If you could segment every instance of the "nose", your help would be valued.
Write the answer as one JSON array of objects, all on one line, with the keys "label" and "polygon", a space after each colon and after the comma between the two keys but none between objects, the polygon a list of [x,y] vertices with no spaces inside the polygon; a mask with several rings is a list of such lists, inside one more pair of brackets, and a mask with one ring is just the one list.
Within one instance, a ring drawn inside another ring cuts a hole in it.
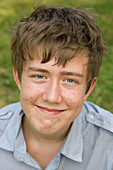
[{"label": "nose", "polygon": [[47,101],[51,103],[60,103],[62,100],[60,87],[59,83],[55,81],[51,81],[46,88],[43,94],[43,100]]}]

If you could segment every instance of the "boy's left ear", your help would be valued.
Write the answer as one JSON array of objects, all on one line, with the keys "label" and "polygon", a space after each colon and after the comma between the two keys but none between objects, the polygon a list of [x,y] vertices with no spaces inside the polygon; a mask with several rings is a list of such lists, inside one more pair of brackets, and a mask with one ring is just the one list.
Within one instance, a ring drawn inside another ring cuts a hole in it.
[{"label": "boy's left ear", "polygon": [[18,73],[16,69],[14,67],[13,70],[14,79],[17,85],[19,90],[20,90],[20,81],[18,77]]},{"label": "boy's left ear", "polygon": [[94,88],[97,81],[97,77],[95,77],[92,81],[92,82],[88,91],[85,95],[84,100],[85,102],[87,99],[87,98],[91,93]]}]

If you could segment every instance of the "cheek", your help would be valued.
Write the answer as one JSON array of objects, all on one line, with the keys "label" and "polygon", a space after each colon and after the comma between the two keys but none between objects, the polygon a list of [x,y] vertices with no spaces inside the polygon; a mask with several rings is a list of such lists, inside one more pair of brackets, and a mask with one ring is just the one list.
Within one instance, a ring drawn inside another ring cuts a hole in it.
[{"label": "cheek", "polygon": [[79,91],[75,92],[71,92],[66,94],[65,92],[64,95],[65,93],[64,99],[68,105],[72,106],[73,107],[78,104],[79,106],[82,102],[83,104],[84,99],[84,95],[80,92]]},{"label": "cheek", "polygon": [[29,85],[25,85],[27,86],[22,87],[20,93],[20,95],[21,99],[26,100],[33,101],[34,100],[41,95],[42,92],[41,89],[35,86]]}]

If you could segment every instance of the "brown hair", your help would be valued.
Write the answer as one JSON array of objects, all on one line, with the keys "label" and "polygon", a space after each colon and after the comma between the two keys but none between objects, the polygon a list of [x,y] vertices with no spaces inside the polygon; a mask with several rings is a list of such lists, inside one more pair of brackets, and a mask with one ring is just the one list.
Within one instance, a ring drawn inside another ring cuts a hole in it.
[{"label": "brown hair", "polygon": [[88,51],[87,58],[88,56],[88,72],[87,76],[88,84],[89,89],[90,84],[94,77],[98,77],[99,73],[100,66],[102,62],[102,58],[104,54],[106,49],[102,38],[100,30],[96,24],[92,16],[83,9],[66,6],[57,6],[53,7],[45,6],[41,6],[36,8],[32,14],[28,17],[21,20],[19,25],[16,27],[12,37],[11,47],[12,51],[12,60],[13,66],[17,69],[19,79],[21,80],[21,76],[23,69],[24,62],[29,59],[31,60],[34,59],[34,53],[36,53],[39,58],[39,49],[41,48],[42,59],[42,63],[45,63],[49,61],[54,57],[56,62],[56,64],[65,66],[65,64],[75,56],[77,52],[83,50]]}]

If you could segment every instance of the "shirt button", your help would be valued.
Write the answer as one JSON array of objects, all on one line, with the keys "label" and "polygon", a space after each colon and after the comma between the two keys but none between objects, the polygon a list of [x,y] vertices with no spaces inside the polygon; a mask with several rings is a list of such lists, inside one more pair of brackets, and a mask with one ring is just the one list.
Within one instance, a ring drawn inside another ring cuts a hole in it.
[{"label": "shirt button", "polygon": [[11,115],[14,113],[10,111],[9,110],[8,114]]},{"label": "shirt button", "polygon": [[94,117],[93,114],[89,115],[90,120],[91,119],[95,118]]},{"label": "shirt button", "polygon": [[58,157],[60,157],[60,153],[59,152]]}]

